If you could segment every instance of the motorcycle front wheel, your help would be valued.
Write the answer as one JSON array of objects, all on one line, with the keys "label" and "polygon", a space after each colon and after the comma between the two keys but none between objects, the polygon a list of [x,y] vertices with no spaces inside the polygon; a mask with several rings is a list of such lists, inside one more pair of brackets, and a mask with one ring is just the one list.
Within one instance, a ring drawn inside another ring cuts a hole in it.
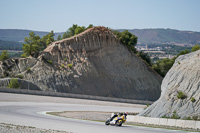
[{"label": "motorcycle front wheel", "polygon": [[117,120],[115,124],[117,126],[122,126],[123,121],[121,120]]}]

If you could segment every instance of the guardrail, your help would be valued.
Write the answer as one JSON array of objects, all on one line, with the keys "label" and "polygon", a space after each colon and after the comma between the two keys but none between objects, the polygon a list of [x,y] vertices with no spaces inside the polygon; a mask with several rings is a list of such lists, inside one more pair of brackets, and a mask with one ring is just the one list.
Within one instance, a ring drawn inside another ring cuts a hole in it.
[{"label": "guardrail", "polygon": [[188,120],[175,119],[159,118],[148,117],[138,116],[128,115],[127,118],[127,122],[140,123],[138,124],[153,125],[159,126],[174,127],[181,128],[190,129],[194,129],[199,131],[200,129],[200,121]]},{"label": "guardrail", "polygon": [[87,95],[76,94],[68,93],[61,93],[57,92],[43,91],[34,90],[22,89],[18,89],[4,88],[0,88],[0,92],[13,93],[26,94],[35,95],[50,96],[59,97],[76,98],[84,99],[97,100],[103,101],[120,102],[124,103],[141,104],[145,104],[143,105],[151,104],[154,102],[152,101],[139,100],[127,99],[116,98],[108,97],[97,96]]}]

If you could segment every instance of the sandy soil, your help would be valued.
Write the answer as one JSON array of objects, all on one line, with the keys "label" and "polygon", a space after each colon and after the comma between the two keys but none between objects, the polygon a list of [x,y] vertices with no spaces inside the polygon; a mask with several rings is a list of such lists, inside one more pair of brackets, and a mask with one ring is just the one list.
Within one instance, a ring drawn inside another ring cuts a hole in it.
[{"label": "sandy soil", "polygon": [[87,120],[102,121],[106,121],[109,117],[110,119],[111,113],[112,112],[100,112],[86,111],[88,112],[84,111],[66,111],[62,112],[48,112],[48,114],[54,115],[62,117],[71,118],[78,119]]}]

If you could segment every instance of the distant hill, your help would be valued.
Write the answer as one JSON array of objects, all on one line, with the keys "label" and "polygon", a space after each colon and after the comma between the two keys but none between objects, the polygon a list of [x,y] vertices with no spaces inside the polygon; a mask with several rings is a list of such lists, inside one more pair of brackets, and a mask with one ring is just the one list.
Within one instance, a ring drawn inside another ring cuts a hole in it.
[{"label": "distant hill", "polygon": [[[28,30],[14,29],[0,29],[0,40],[11,41],[23,42],[25,37],[28,37],[30,32],[34,32],[35,34],[40,36],[41,37],[42,37],[50,32],[49,30],[49,32],[37,31]],[[57,39],[58,35],[62,35],[64,33],[55,33],[55,34],[54,38]]]},{"label": "distant hill", "polygon": [[[137,36],[138,36],[138,45],[141,44],[149,44],[147,45],[156,44],[182,44],[186,45],[193,44],[200,44],[200,32],[186,31],[182,31],[171,29],[128,29],[129,31]],[[30,32],[33,30],[10,29],[0,29],[0,40],[8,41],[12,41],[23,42],[25,37],[28,37]],[[42,37],[50,32],[37,31],[33,31],[35,34],[40,36],[41,37]],[[57,39],[58,35],[61,35],[65,32],[61,32],[59,33],[55,33],[54,39]],[[125,29],[118,29],[118,31],[123,31],[127,29]]]},{"label": "distant hill", "polygon": [[22,43],[15,41],[8,41],[0,40],[0,50],[20,50],[21,52],[22,48]]},{"label": "distant hill", "polygon": [[[138,37],[138,44],[149,44],[147,45],[154,44],[185,44],[187,45],[192,44],[200,44],[200,32],[186,31],[182,31],[171,29],[133,29],[129,29],[128,31],[134,34]],[[119,29],[119,31],[123,31],[126,29]]]}]

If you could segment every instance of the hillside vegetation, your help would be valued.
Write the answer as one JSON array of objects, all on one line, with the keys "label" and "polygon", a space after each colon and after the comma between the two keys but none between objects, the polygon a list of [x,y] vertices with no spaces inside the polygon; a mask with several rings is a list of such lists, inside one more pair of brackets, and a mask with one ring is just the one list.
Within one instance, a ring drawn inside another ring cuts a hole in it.
[{"label": "hillside vegetation", "polygon": [[[200,32],[185,31],[181,31],[172,29],[135,29],[131,30],[127,30],[138,37],[138,43],[141,44],[149,44],[147,45],[156,44],[196,44],[200,43]],[[127,29],[121,29],[118,31],[123,31]]]},{"label": "hillside vegetation", "polygon": [[0,40],[0,50],[22,50],[22,44],[20,42],[12,41],[8,41]]}]

